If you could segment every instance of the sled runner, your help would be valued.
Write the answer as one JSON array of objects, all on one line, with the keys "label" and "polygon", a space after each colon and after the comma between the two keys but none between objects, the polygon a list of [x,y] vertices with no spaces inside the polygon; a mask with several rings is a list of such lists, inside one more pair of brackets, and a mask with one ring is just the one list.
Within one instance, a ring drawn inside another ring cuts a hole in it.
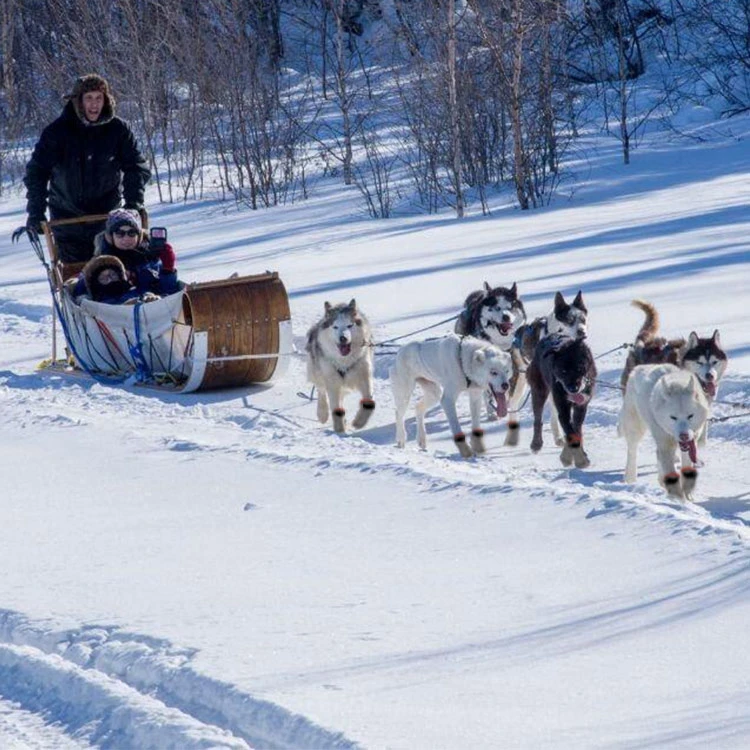
[{"label": "sled runner", "polygon": [[69,362],[57,360],[56,323],[58,318],[66,340],[68,353],[77,368],[103,382],[124,382],[128,380],[180,392],[234,387],[266,382],[279,377],[286,371],[293,348],[289,302],[283,283],[276,272],[185,285],[179,292],[150,302],[137,302],[132,305],[116,305],[74,298],[66,281],[77,276],[84,264],[61,262],[52,229],[61,224],[101,221],[107,216],[87,216],[75,219],[53,220],[42,225],[50,261],[45,259],[41,241],[32,239],[35,250],[48,270],[53,301],[52,359],[45,367],[57,370],[71,369]]}]

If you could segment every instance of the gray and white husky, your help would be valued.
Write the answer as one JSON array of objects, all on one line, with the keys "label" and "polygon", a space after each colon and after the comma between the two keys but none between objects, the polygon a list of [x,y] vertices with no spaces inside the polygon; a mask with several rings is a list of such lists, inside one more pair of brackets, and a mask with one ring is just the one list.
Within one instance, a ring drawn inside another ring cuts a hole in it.
[{"label": "gray and white husky", "polygon": [[[484,392],[489,388],[494,396],[498,417],[507,414],[507,393],[509,389],[512,367],[510,355],[488,342],[475,338],[450,335],[443,337],[408,343],[399,350],[389,374],[395,400],[397,445],[404,448],[406,440],[405,416],[415,385],[419,384],[423,395],[415,407],[418,431],[418,446],[426,449],[425,412],[440,402],[451,428],[454,441],[461,455],[467,458],[485,451],[480,416]],[[457,398],[464,390],[469,392],[472,427],[470,446],[461,428],[456,409]]]},{"label": "gray and white husky", "polygon": [[355,390],[360,392],[361,398],[359,408],[352,422],[354,428],[364,428],[375,407],[373,396],[373,352],[370,327],[366,318],[357,307],[355,298],[347,304],[332,305],[325,301],[323,317],[307,332],[307,377],[318,389],[317,415],[320,422],[327,423],[329,416],[329,402],[333,417],[333,427],[336,432],[342,433],[346,431],[345,411],[342,400],[346,392]]},{"label": "gray and white husky", "polygon": [[[668,364],[639,365],[632,370],[628,379],[618,426],[618,433],[627,440],[627,458],[624,479],[631,484],[637,480],[637,448],[646,431],[650,431],[656,443],[659,480],[671,496],[690,498],[697,479],[697,457],[696,438],[704,428],[709,414],[709,404],[697,376],[672,364]],[[681,458],[681,473],[675,470],[676,451],[679,447]]]}]

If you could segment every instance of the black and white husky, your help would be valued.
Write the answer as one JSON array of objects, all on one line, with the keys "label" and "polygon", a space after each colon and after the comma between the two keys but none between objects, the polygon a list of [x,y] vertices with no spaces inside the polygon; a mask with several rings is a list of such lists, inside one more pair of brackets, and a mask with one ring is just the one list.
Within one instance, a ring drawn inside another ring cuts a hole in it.
[{"label": "black and white husky", "polygon": [[[645,315],[645,319],[628,354],[621,378],[621,386],[625,389],[631,373],[636,366],[667,363],[675,365],[692,373],[698,378],[709,405],[715,400],[719,383],[728,365],[728,357],[721,345],[719,330],[715,330],[711,337],[700,337],[695,331],[691,332],[687,340],[683,338],[667,339],[658,335],[660,321],[658,313],[654,305],[642,300],[633,300],[631,304],[641,310]],[[700,444],[704,444],[707,436],[707,422],[700,433],[698,439]]]},{"label": "black and white husky", "polygon": [[[549,336],[542,339],[536,347],[533,358],[528,368],[527,377],[531,390],[534,419],[534,431],[530,449],[537,453],[543,446],[542,423],[544,406],[551,395],[552,403],[552,429],[556,444],[562,446],[560,460],[565,467],[575,463],[577,468],[586,468],[591,464],[583,446],[583,426],[590,400],[593,394],[597,373],[593,356],[584,338],[571,339]],[[560,435],[560,427],[564,435]]]},{"label": "black and white husky", "polygon": [[[518,399],[519,403],[527,385],[527,370],[533,361],[537,347],[548,338],[553,338],[556,347],[569,342],[584,341],[587,336],[587,318],[588,312],[580,289],[572,302],[568,303],[560,291],[555,294],[553,308],[548,315],[536,318],[531,323],[522,325],[518,330],[512,351],[514,367],[520,374]],[[506,445],[517,445],[519,437],[519,422],[515,420],[509,421]],[[557,445],[563,445],[553,400],[551,423]]]},{"label": "black and white husky", "polygon": [[346,428],[343,398],[346,392],[356,390],[361,394],[359,409],[352,423],[353,428],[363,428],[375,407],[373,396],[373,352],[370,327],[366,318],[357,307],[355,298],[347,304],[332,305],[325,301],[323,317],[308,330],[306,347],[308,380],[318,388],[318,398],[317,415],[320,422],[327,423],[329,416],[329,403],[332,410],[334,431],[342,434]]},{"label": "black and white husky", "polygon": [[[508,433],[506,437],[506,444],[514,444],[513,439],[518,433],[518,424],[517,415],[525,389],[525,367],[518,356],[513,356],[513,349],[519,330],[525,325],[527,317],[523,303],[518,295],[516,282],[509,288],[501,286],[491,287],[485,280],[483,289],[473,292],[466,298],[463,308],[456,321],[455,332],[460,335],[466,335],[487,341],[511,355],[513,368],[508,399]],[[491,420],[497,419],[497,411],[492,401],[491,395],[487,391],[485,398],[487,417]]]}]

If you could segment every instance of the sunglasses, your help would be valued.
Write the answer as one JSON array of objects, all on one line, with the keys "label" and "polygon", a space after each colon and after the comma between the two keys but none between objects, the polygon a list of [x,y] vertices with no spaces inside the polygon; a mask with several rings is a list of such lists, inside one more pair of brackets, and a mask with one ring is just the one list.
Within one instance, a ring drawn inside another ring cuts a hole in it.
[{"label": "sunglasses", "polygon": [[126,230],[116,230],[113,234],[118,237],[136,237],[141,233],[135,229],[128,229]]}]

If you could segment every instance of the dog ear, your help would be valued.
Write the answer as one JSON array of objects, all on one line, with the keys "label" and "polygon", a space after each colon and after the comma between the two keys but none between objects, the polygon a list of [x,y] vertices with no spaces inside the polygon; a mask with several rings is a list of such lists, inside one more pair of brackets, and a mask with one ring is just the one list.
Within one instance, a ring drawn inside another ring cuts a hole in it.
[{"label": "dog ear", "polygon": [[509,291],[509,294],[512,299],[517,299],[517,284],[518,283],[514,282]]},{"label": "dog ear", "polygon": [[692,331],[689,336],[687,344],[687,348],[690,349],[698,345],[699,339],[698,334],[694,331]]},{"label": "dog ear", "polygon": [[572,307],[573,306],[585,312],[587,312],[587,309],[583,301],[582,292],[580,289],[577,294],[572,303]]},{"label": "dog ear", "polygon": [[492,290],[492,288],[486,280],[485,280],[483,284],[485,292],[489,294]]},{"label": "dog ear", "polygon": [[483,364],[486,358],[486,352],[482,349],[477,349],[474,353],[472,359],[473,363],[477,365]]},{"label": "dog ear", "polygon": [[332,308],[332,305],[327,301],[325,301],[324,304],[324,310],[327,315],[331,310]]},{"label": "dog ear", "polygon": [[567,306],[564,298],[561,292],[557,291],[555,295],[554,302],[554,307],[555,311],[556,311]]},{"label": "dog ear", "polygon": [[348,308],[352,310],[352,311],[356,311],[357,308],[356,303],[356,299],[352,298],[349,303]]},{"label": "dog ear", "polygon": [[713,343],[718,347],[721,347],[719,330],[717,329],[716,329],[713,334],[712,339]]}]

